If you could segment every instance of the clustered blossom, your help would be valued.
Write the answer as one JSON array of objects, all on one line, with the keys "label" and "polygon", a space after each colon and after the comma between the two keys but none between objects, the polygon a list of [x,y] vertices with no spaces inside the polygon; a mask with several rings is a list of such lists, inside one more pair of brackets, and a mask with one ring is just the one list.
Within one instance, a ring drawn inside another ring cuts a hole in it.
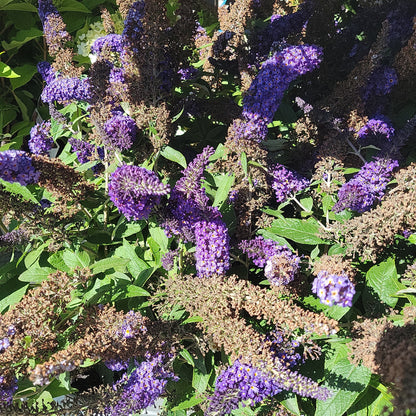
[{"label": "clustered blossom", "polygon": [[129,339],[136,337],[140,333],[146,333],[147,329],[143,322],[143,317],[138,312],[130,311],[126,314],[118,333],[124,338]]},{"label": "clustered blossom", "polygon": [[180,69],[179,68],[178,72],[180,75],[180,79],[183,81],[190,80],[196,77],[198,73],[199,72],[197,68],[191,67],[188,67]]},{"label": "clustered blossom", "polygon": [[366,163],[356,175],[349,181],[342,186],[338,193],[338,201],[333,208],[333,212],[339,212],[346,209],[350,209],[361,213],[370,210],[375,202],[383,197],[387,185],[391,178],[393,170],[398,166],[398,161],[389,159],[377,158],[373,161]]},{"label": "clustered blossom", "polygon": [[49,83],[55,79],[56,79],[56,75],[50,63],[46,61],[42,61],[38,63],[37,67],[38,71],[42,77],[43,80],[47,83]]},{"label": "clustered blossom", "polygon": [[121,165],[111,176],[108,193],[111,200],[121,213],[128,219],[139,220],[148,218],[153,208],[160,203],[161,197],[169,193],[169,186],[162,183],[155,173],[139,166],[129,165]]},{"label": "clustered blossom", "polygon": [[35,154],[47,154],[52,147],[54,142],[50,134],[51,122],[44,122],[36,124],[31,130],[30,133],[30,138],[28,144],[30,151]]},{"label": "clustered blossom", "polygon": [[378,117],[370,119],[357,133],[358,138],[363,139],[371,137],[375,138],[380,135],[387,139],[391,139],[394,135],[395,131],[394,127],[391,125],[390,121],[385,118]]},{"label": "clustered blossom", "polygon": [[267,277],[271,284],[278,286],[285,285],[294,280],[294,278],[300,267],[300,258],[295,254],[291,252],[287,246],[282,246],[272,240],[265,239],[258,235],[255,239],[249,240],[243,240],[239,245],[239,247],[253,262],[257,266],[264,269],[265,276]]},{"label": "clustered blossom", "polygon": [[394,68],[388,67],[382,67],[377,70],[371,75],[362,95],[364,100],[367,100],[374,95],[379,96],[383,96],[389,94],[394,86],[398,84],[398,79],[397,74]]},{"label": "clustered blossom", "polygon": [[103,50],[107,50],[113,52],[119,53],[120,54],[123,50],[124,44],[124,40],[122,35],[114,34],[109,34],[107,35],[96,39],[91,47],[91,53],[95,54],[99,56],[101,55]]},{"label": "clustered blossom", "polygon": [[272,188],[275,192],[276,200],[278,203],[282,203],[299,192],[306,188],[310,185],[310,181],[296,173],[291,171],[282,165],[278,164],[271,170],[270,175],[273,177]]},{"label": "clustered blossom", "polygon": [[248,401],[252,405],[259,403],[267,397],[271,397],[282,391],[281,386],[272,378],[251,365],[242,363],[237,359],[232,366],[221,372],[216,381],[214,394],[211,398],[210,404],[206,413],[207,415],[214,414],[221,416],[229,415],[233,409],[237,409],[240,403],[246,405],[245,401]]},{"label": "clustered blossom", "polygon": [[284,338],[282,332],[278,330],[274,330],[266,336],[266,341],[270,342],[270,349],[274,355],[285,367],[289,368],[293,368],[298,364],[303,362],[303,358],[295,349],[300,346],[299,341],[295,340],[288,340]]},{"label": "clustered blossom", "polygon": [[72,150],[76,153],[78,161],[81,163],[86,163],[90,161],[98,158],[103,159],[104,157],[104,150],[102,147],[98,147],[90,143],[80,139],[76,139],[72,137],[67,141],[72,145]]},{"label": "clustered blossom", "polygon": [[179,379],[172,373],[164,368],[164,362],[165,358],[161,353],[151,357],[148,353],[145,360],[136,368],[129,375],[125,374],[113,387],[115,391],[122,392],[118,401],[114,406],[107,408],[106,413],[111,416],[117,416],[137,413],[151,405],[164,393],[166,385],[169,379],[176,381]]},{"label": "clustered blossom", "polygon": [[227,227],[220,218],[215,220],[207,221],[198,221],[195,225],[196,249],[195,256],[197,273],[199,277],[209,277],[214,274],[222,275],[230,268],[229,259],[229,239]]},{"label": "clustered blossom", "polygon": [[8,182],[17,182],[24,186],[31,184],[37,183],[40,173],[35,170],[30,157],[26,152],[15,150],[8,150],[0,153],[0,178]]},{"label": "clustered blossom", "polygon": [[127,369],[129,365],[129,362],[115,359],[111,359],[113,360],[108,360],[104,362],[105,366],[112,371],[122,371]]},{"label": "clustered blossom", "polygon": [[122,35],[124,39],[128,42],[134,54],[139,52],[138,46],[140,42],[141,38],[143,34],[143,26],[142,19],[144,15],[145,3],[143,0],[140,0],[133,3],[129,10],[126,18],[124,24],[124,29]]},{"label": "clustered blossom", "polygon": [[132,145],[134,140],[137,136],[138,130],[137,126],[134,120],[131,117],[118,113],[105,122],[104,127],[107,136],[103,138],[104,144],[114,149],[121,150],[125,150],[129,149]]},{"label": "clustered blossom", "polygon": [[12,404],[13,400],[13,394],[15,393],[18,388],[17,384],[17,380],[15,379],[11,382],[7,380],[6,379],[5,377],[0,375],[0,403],[7,405],[8,405]]},{"label": "clustered blossom", "polygon": [[353,284],[346,275],[339,275],[331,274],[326,271],[320,271],[317,276],[313,281],[312,292],[318,296],[322,304],[329,306],[335,305],[345,307],[351,307],[353,298],[355,293],[355,288]]},{"label": "clustered blossom", "polygon": [[56,102],[60,104],[65,104],[71,101],[83,101],[90,102],[92,97],[91,90],[91,86],[88,78],[81,79],[76,77],[66,78],[58,77],[47,84],[42,92],[41,97],[42,101],[46,103],[51,103]]}]

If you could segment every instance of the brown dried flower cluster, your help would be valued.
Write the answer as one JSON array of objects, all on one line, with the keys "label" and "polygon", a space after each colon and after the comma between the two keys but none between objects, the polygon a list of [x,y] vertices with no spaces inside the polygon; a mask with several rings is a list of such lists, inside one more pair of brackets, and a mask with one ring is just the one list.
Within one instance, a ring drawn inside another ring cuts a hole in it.
[{"label": "brown dried flower cluster", "polygon": [[416,228],[416,164],[411,164],[410,166],[399,171],[395,176],[397,182],[397,186],[385,195],[379,206],[359,216],[355,217],[344,223],[337,223],[332,226],[331,232],[333,236],[346,246],[346,254],[353,256],[358,252],[364,260],[368,260],[375,261],[378,254],[380,252],[393,242],[395,235],[406,229],[412,230]]},{"label": "brown dried flower cluster", "polygon": [[84,272],[77,272],[74,277],[63,272],[57,271],[49,276],[48,280],[43,281],[39,287],[31,290],[23,297],[21,301],[11,307],[4,315],[0,316],[0,339],[7,338],[11,345],[0,354],[0,366],[2,373],[7,374],[18,369],[15,365],[20,365],[20,371],[29,371],[26,357],[41,359],[47,357],[49,353],[57,348],[57,328],[63,331],[68,327],[69,322],[60,318],[67,309],[67,305],[71,300],[71,293],[79,284],[83,284],[89,278],[89,274]]},{"label": "brown dried flower cluster", "polygon": [[350,262],[341,255],[322,255],[313,265],[313,274],[316,275],[322,271],[326,271],[331,274],[340,275],[347,275],[350,280],[354,281],[355,274],[356,274]]},{"label": "brown dried flower cluster", "polygon": [[376,320],[366,319],[360,323],[355,323],[353,329],[353,340],[349,345],[352,351],[352,359],[357,365],[361,362],[375,373],[379,374],[383,382],[393,384],[393,389],[395,409],[394,415],[402,415],[408,409],[412,412],[416,412],[416,325],[412,322],[401,327],[395,326],[385,318],[381,318]]}]

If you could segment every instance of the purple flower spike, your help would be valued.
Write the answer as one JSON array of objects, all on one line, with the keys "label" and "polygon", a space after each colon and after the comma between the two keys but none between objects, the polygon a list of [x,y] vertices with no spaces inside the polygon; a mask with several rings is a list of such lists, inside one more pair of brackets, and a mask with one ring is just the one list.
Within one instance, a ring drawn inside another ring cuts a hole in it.
[{"label": "purple flower spike", "polygon": [[399,165],[396,160],[376,158],[374,161],[366,163],[356,175],[349,181],[342,186],[338,193],[338,201],[333,208],[333,212],[339,212],[345,209],[350,209],[361,213],[370,210],[375,202],[383,197],[387,185],[391,178],[393,170]]},{"label": "purple flower spike", "polygon": [[113,359],[104,362],[105,366],[112,371],[120,371],[125,370],[127,369],[129,364],[128,361],[124,361]]},{"label": "purple flower spike", "polygon": [[164,393],[166,385],[169,379],[176,381],[179,379],[172,373],[164,368],[164,364],[165,356],[158,354],[153,357],[147,355],[147,361],[142,362],[130,375],[124,375],[121,380],[114,384],[113,388],[122,392],[119,401],[113,406],[107,408],[105,413],[111,416],[128,415],[137,413],[154,403],[158,397]]},{"label": "purple flower spike", "polygon": [[35,183],[39,180],[40,173],[36,171],[32,164],[30,156],[23,151],[12,150],[8,150],[0,153],[0,178],[8,182],[17,182],[24,186]]},{"label": "purple flower spike", "polygon": [[124,165],[116,169],[116,170],[111,176],[111,180],[109,186],[109,196],[111,200],[121,213],[125,215],[127,219],[139,220],[148,218],[154,206],[160,203],[161,196],[169,193],[170,187],[162,183],[154,172],[141,167],[128,165]]},{"label": "purple flower spike", "polygon": [[88,79],[70,78],[57,78],[46,85],[41,95],[42,102],[51,103],[55,101],[61,104],[65,104],[71,101],[84,101],[88,102],[91,101],[91,87]]},{"label": "purple flower spike", "polygon": [[224,274],[230,268],[229,257],[229,239],[227,227],[220,219],[209,221],[200,221],[195,224],[196,250],[195,254],[197,271],[199,277],[209,277],[215,274],[220,275]]},{"label": "purple flower spike", "polygon": [[278,164],[274,168],[271,173],[273,179],[272,188],[274,189],[276,197],[276,201],[280,203],[284,202],[292,196],[309,186],[310,181],[291,171],[286,168],[282,165]]},{"label": "purple flower spike", "polygon": [[114,116],[105,122],[104,127],[107,137],[103,138],[104,144],[114,149],[121,150],[126,150],[131,147],[133,142],[137,135],[138,131],[137,125],[134,120],[130,117],[119,113]]},{"label": "purple flower spike", "polygon": [[28,143],[29,148],[32,153],[35,154],[43,155],[47,154],[52,147],[54,143],[50,133],[51,126],[51,122],[44,122],[35,125],[30,132],[30,139]]},{"label": "purple flower spike", "polygon": [[122,52],[124,45],[124,41],[122,35],[114,34],[110,34],[96,39],[91,47],[91,51],[93,54],[100,55],[104,48],[113,52],[120,53]]},{"label": "purple flower spike", "polygon": [[236,410],[243,401],[249,400],[252,405],[259,403],[267,397],[273,396],[282,391],[281,386],[274,380],[251,365],[241,363],[238,359],[232,365],[221,373],[216,380],[215,391],[206,414],[212,414],[224,416],[230,414],[234,408]]},{"label": "purple flower spike", "polygon": [[50,63],[45,61],[43,61],[38,63],[37,67],[38,71],[42,77],[43,80],[47,83],[49,83],[56,79],[56,75]]},{"label": "purple flower spike", "polygon": [[318,296],[322,304],[329,306],[337,305],[344,307],[351,307],[353,298],[355,293],[355,288],[353,284],[346,275],[337,275],[331,274],[326,271],[321,271],[313,281],[312,292]]}]

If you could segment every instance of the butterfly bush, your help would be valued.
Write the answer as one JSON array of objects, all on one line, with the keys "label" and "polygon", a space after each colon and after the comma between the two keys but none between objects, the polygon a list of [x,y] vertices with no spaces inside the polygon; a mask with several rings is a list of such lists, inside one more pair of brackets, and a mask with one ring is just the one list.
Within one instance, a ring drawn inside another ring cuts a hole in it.
[{"label": "butterfly bush", "polygon": [[335,305],[345,307],[351,307],[353,298],[355,293],[355,289],[353,284],[346,275],[339,275],[331,274],[325,271],[321,271],[313,281],[312,290],[319,298],[324,305],[331,306]]},{"label": "butterfly bush", "polygon": [[0,153],[0,178],[8,182],[17,182],[24,186],[35,183],[38,181],[40,173],[34,168],[31,157],[26,152],[14,150],[8,150]]},{"label": "butterfly bush", "polygon": [[54,143],[52,138],[50,134],[51,124],[50,122],[44,122],[36,124],[31,130],[30,133],[30,139],[28,143],[29,148],[32,154],[45,154],[49,152],[52,148]]},{"label": "butterfly bush", "polygon": [[121,213],[128,219],[139,220],[148,218],[153,208],[160,203],[161,197],[169,193],[169,186],[162,183],[155,173],[139,166],[129,165],[124,165],[117,168],[111,176],[108,193],[111,200]]},{"label": "butterfly bush", "polygon": [[273,178],[272,187],[275,193],[277,203],[285,202],[288,199],[309,186],[310,181],[295,172],[291,171],[282,165],[278,164],[271,170],[270,174]]}]

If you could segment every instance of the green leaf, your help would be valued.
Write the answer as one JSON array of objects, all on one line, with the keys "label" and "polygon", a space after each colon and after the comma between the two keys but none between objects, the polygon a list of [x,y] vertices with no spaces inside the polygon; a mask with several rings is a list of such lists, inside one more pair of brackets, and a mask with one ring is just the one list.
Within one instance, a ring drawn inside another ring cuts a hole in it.
[{"label": "green leaf", "polygon": [[91,13],[91,11],[82,4],[82,3],[75,0],[64,0],[60,2],[59,12],[60,11],[71,11],[85,13]]},{"label": "green leaf", "polygon": [[5,181],[2,179],[0,179],[0,183],[5,189],[7,191],[13,194],[17,195],[21,197],[26,201],[30,201],[37,204],[38,202],[37,200],[27,187],[21,185],[20,183],[16,182],[12,183]]},{"label": "green leaf", "polygon": [[115,271],[124,272],[126,269],[126,267],[130,260],[128,259],[122,258],[115,256],[114,256],[100,260],[96,262],[90,266],[91,270],[96,274],[106,271],[110,269],[114,269]]},{"label": "green leaf", "polygon": [[128,270],[133,277],[137,277],[141,272],[150,268],[147,262],[140,258],[136,255],[135,247],[128,242],[127,240],[123,239],[123,246],[119,247],[115,250],[115,255],[122,258],[131,260],[127,265]]},{"label": "green leaf", "polygon": [[192,386],[197,392],[203,393],[206,389],[208,385],[211,374],[205,371],[206,372],[202,372],[197,368],[196,367],[193,369]]},{"label": "green leaf", "polygon": [[29,3],[13,3],[11,4],[3,5],[5,6],[0,5],[0,10],[7,10],[12,11],[10,10],[17,11],[25,11],[37,13],[37,11],[38,11],[36,7]]},{"label": "green leaf", "polygon": [[11,82],[12,88],[15,89],[20,87],[28,83],[32,78],[35,73],[37,73],[37,67],[33,65],[27,64],[25,64],[25,65],[13,68],[15,72],[20,75],[20,77],[15,79],[12,79]]},{"label": "green leaf", "polygon": [[293,251],[294,251],[294,249],[292,245],[284,238],[277,235],[269,231],[261,229],[257,232],[261,235],[266,239],[269,239],[275,241],[279,243],[279,245],[285,245]]},{"label": "green leaf", "polygon": [[247,156],[245,152],[242,152],[240,156],[241,164],[243,171],[246,177],[247,175],[248,177],[248,169]]},{"label": "green leaf", "polygon": [[168,243],[169,241],[164,230],[160,227],[156,227],[148,229],[153,239],[159,246],[162,250],[162,251],[166,252],[168,249]]},{"label": "green leaf", "polygon": [[301,244],[311,245],[324,244],[328,244],[318,236],[321,229],[319,223],[311,217],[307,220],[303,220],[292,218],[283,218],[275,220],[272,224],[272,227],[268,228],[267,230],[280,236],[284,237]]},{"label": "green leaf", "polygon": [[10,306],[15,304],[21,300],[25,294],[27,289],[30,286],[27,284],[16,290],[9,295],[5,297],[0,300],[0,313],[1,313],[7,308]]},{"label": "green leaf", "polygon": [[[20,30],[12,40],[9,44],[3,40],[2,45],[5,50],[18,49],[27,43],[34,39],[39,38],[43,36],[43,32],[36,28]],[[34,74],[37,72],[36,66]],[[17,74],[20,74],[20,72],[16,71]],[[25,64],[28,65],[30,64]]]},{"label": "green leaf", "polygon": [[178,151],[169,146],[166,146],[161,152],[160,154],[167,159],[177,163],[184,168],[188,167],[187,166],[186,160],[184,156]]},{"label": "green leaf", "polygon": [[395,262],[393,258],[388,258],[386,261],[374,266],[369,269],[366,276],[367,284],[370,287],[377,293],[381,300],[383,302],[392,307],[394,307],[399,299],[393,297],[398,291],[407,288],[403,284],[399,282]]},{"label": "green leaf", "polygon": [[216,185],[218,188],[216,192],[215,197],[213,204],[213,206],[219,207],[223,202],[225,202],[228,196],[230,190],[234,183],[234,178],[235,178],[233,173],[231,173],[231,175],[228,174],[215,177],[215,181]]},{"label": "green leaf", "polygon": [[45,280],[49,275],[55,271],[54,269],[47,267],[41,267],[38,265],[34,265],[20,275],[18,279],[23,282],[28,282],[38,284],[36,283],[40,283]]},{"label": "green leaf", "polygon": [[79,251],[73,252],[69,250],[66,250],[63,255],[63,260],[68,267],[72,270],[76,268],[76,267],[80,267],[84,268],[89,266],[90,264],[90,258],[87,252],[83,251]]},{"label": "green leaf", "polygon": [[325,369],[327,374],[325,379],[324,386],[328,387],[333,393],[332,397],[324,401],[317,400],[315,416],[324,416],[343,415],[353,404],[361,392],[365,390],[371,379],[371,371],[363,366],[356,367],[348,361],[347,355],[348,353],[348,347],[343,344],[335,344],[334,353],[325,363]]},{"label": "green leaf", "polygon": [[28,269],[37,261],[44,250],[49,244],[49,241],[45,243],[41,244],[38,248],[29,252],[26,256],[24,260],[24,263],[27,269]]},{"label": "green leaf", "polygon": [[194,358],[192,356],[187,349],[182,349],[180,353],[180,354],[185,360],[185,361],[193,367],[195,366]]},{"label": "green leaf", "polygon": [[64,251],[58,251],[49,256],[48,261],[55,269],[60,270],[65,272],[69,272],[71,270],[65,263],[63,259],[63,255]]},{"label": "green leaf", "polygon": [[194,316],[190,317],[183,321],[182,324],[183,325],[190,323],[201,322],[203,321],[203,318],[199,316]]},{"label": "green leaf", "polygon": [[197,405],[206,399],[203,398],[195,396],[194,396],[189,399],[183,401],[179,404],[171,409],[171,411],[173,411],[189,409]]},{"label": "green leaf", "polygon": [[9,66],[2,62],[0,62],[0,77],[9,78],[16,78],[20,77],[20,75],[13,71]]},{"label": "green leaf", "polygon": [[133,285],[129,285],[127,290],[127,294],[125,296],[129,298],[134,297],[145,297],[150,296],[150,293],[144,289],[138,286]]}]

